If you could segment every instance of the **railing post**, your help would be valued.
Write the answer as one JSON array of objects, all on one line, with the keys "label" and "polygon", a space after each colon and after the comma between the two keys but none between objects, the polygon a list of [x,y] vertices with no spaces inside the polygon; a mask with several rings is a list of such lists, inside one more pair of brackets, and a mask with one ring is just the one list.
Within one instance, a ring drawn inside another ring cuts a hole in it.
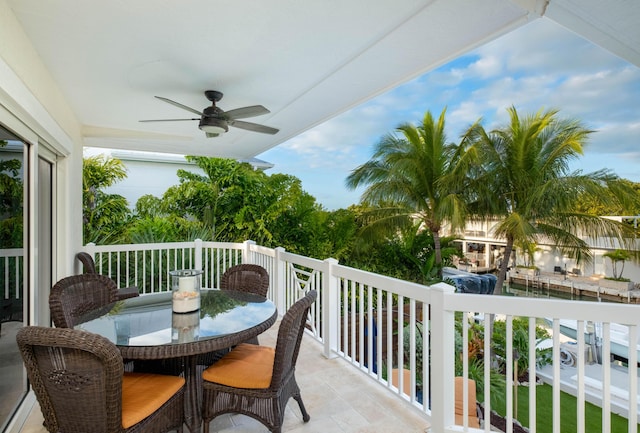
[{"label": "railing post", "polygon": [[455,351],[454,312],[445,310],[445,298],[454,293],[455,289],[446,283],[438,283],[430,287],[432,291],[431,301],[431,395],[430,399],[431,407],[431,427],[433,432],[446,432],[445,427],[455,423],[454,416],[455,399],[454,390],[454,378],[455,374],[453,358]]},{"label": "railing post", "polygon": [[256,242],[251,240],[247,240],[243,242],[244,246],[243,250],[242,251],[242,263],[253,263],[253,261],[251,251],[251,247],[252,245],[256,245]]},{"label": "railing post", "polygon": [[273,250],[275,251],[274,269],[272,294],[274,297],[273,301],[282,316],[286,310],[285,299],[285,293],[287,289],[286,284],[286,263],[282,260],[282,255],[285,251],[285,249],[281,247],[277,247]]},{"label": "railing post", "polygon": [[203,241],[200,239],[196,239],[194,242],[194,269],[198,270],[202,270],[202,263],[203,245]]},{"label": "railing post", "polygon": [[324,260],[326,267],[323,274],[321,299],[322,305],[322,335],[324,346],[324,356],[328,358],[332,358],[336,357],[338,338],[339,308],[338,279],[333,276],[333,267],[338,264],[337,259],[329,258]]}]

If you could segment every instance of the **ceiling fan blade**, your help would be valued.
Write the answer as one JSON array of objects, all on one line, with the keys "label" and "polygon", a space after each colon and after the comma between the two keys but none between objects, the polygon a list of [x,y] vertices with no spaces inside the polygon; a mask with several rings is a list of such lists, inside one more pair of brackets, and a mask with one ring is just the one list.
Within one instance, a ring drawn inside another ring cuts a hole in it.
[{"label": "ceiling fan blade", "polygon": [[165,102],[196,114],[202,116],[202,112],[187,106],[164,97],[156,96],[155,95],[156,98]]},{"label": "ceiling fan blade", "polygon": [[249,122],[235,120],[231,120],[228,124],[235,127],[255,132],[264,133],[273,135],[279,132],[279,129],[274,128],[267,126]]},{"label": "ceiling fan blade", "polygon": [[200,118],[192,118],[188,119],[157,119],[143,120],[139,120],[139,122],[166,122],[183,121],[187,121],[200,120]]},{"label": "ceiling fan blade", "polygon": [[227,119],[236,119],[247,118],[267,114],[271,112],[268,109],[261,105],[255,105],[253,106],[249,106],[226,111],[225,115]]}]

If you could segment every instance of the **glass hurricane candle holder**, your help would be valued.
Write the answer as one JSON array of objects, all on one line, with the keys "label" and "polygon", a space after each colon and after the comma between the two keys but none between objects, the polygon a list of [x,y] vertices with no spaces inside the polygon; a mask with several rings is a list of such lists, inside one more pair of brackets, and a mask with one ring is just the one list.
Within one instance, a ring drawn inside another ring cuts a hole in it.
[{"label": "glass hurricane candle holder", "polygon": [[171,278],[172,296],[172,308],[174,313],[187,313],[195,311],[200,308],[200,301],[201,279],[203,271],[191,269],[186,269],[182,270],[170,271]]}]

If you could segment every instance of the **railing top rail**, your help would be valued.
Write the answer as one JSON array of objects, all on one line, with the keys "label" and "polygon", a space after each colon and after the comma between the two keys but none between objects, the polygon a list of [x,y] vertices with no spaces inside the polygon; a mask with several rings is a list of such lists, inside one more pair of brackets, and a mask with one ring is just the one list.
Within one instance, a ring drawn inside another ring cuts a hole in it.
[{"label": "railing top rail", "polygon": [[612,322],[631,325],[640,325],[640,316],[637,305],[554,299],[544,299],[456,293],[445,295],[444,308],[450,311],[468,311],[518,316],[559,318],[575,320],[587,320],[603,322]]},{"label": "railing top rail", "polygon": [[[87,245],[83,248],[98,252],[130,251],[151,250],[163,249],[186,248],[194,248],[195,245],[193,241],[186,241],[184,242],[168,242],[154,243],[132,244],[95,245]],[[201,243],[204,248],[241,249],[245,247],[243,243],[216,242],[211,241],[205,241]]]},{"label": "railing top rail", "polygon": [[262,246],[254,244],[250,244],[250,250],[253,252],[259,253],[265,255],[273,257],[275,257],[275,250],[272,248]]},{"label": "railing top rail", "polygon": [[0,249],[0,257],[9,257],[22,256],[23,254],[23,248],[10,248],[8,249]]},{"label": "railing top rail", "polygon": [[203,241],[201,246],[208,248],[212,248],[235,249],[240,249],[244,248],[244,244],[242,243],[219,242],[215,241]]},{"label": "railing top rail", "polygon": [[311,258],[292,253],[287,252],[283,252],[281,255],[282,260],[292,262],[299,265],[311,268],[317,268],[322,267],[324,262],[322,260],[316,259]]},{"label": "railing top rail", "polygon": [[161,249],[163,250],[175,248],[194,248],[194,242],[175,242],[171,243],[156,243],[134,244],[99,245],[85,246],[85,249],[91,248],[92,251],[102,253],[106,252],[127,251],[139,251],[156,250]]},{"label": "railing top rail", "polygon": [[424,302],[430,302],[430,296],[431,288],[427,286],[369,272],[341,265],[335,265],[332,270],[333,276],[353,280],[371,287],[380,288],[387,291]]}]

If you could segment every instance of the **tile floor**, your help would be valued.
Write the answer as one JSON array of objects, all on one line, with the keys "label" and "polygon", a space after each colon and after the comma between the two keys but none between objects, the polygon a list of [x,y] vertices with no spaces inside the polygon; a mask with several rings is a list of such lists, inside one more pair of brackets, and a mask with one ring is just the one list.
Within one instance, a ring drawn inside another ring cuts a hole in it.
[{"label": "tile floor", "polygon": [[[301,389],[302,397],[311,419],[308,423],[303,423],[297,403],[292,398],[289,402],[282,433],[422,433],[428,430],[429,423],[421,413],[340,359],[329,360],[322,356],[320,345],[310,338],[304,337],[297,365],[296,378]],[[269,430],[251,418],[241,415],[222,415],[211,422],[211,431],[225,433],[265,433]],[[47,433],[42,424],[42,415],[36,407],[21,433]],[[275,346],[277,324],[266,333],[260,336],[260,344]]]}]

